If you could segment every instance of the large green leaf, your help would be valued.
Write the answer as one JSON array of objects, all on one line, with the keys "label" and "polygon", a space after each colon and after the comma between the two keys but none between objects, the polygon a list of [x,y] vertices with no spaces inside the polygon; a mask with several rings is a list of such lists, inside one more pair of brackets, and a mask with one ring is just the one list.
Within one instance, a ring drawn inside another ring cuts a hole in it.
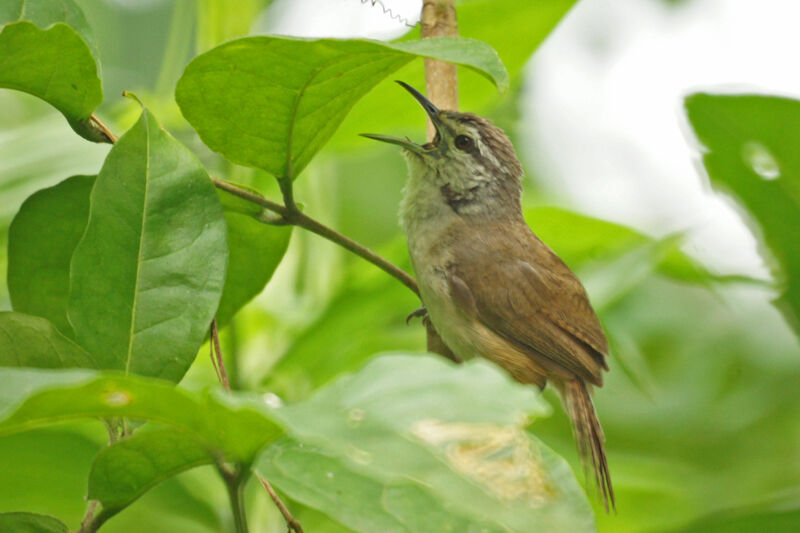
[{"label": "large green leaf", "polygon": [[11,513],[0,513],[0,531],[18,533],[67,533],[68,527],[59,520],[50,516],[32,513],[22,512],[13,512]]},{"label": "large green leaf", "polygon": [[224,326],[237,311],[262,291],[271,278],[283,257],[288,246],[292,231],[290,226],[274,226],[256,220],[262,210],[253,204],[223,191],[217,191],[223,207],[228,230],[229,261],[224,288],[216,316],[219,327]]},{"label": "large green leaf", "polygon": [[260,457],[256,467],[258,471],[294,500],[321,511],[357,532],[414,533],[424,531],[438,531],[495,533],[508,530],[496,526],[489,517],[475,520],[452,508],[421,485],[401,480],[382,482],[357,471],[346,461],[318,447],[303,444],[284,438],[269,446]]},{"label": "large green leaf", "polygon": [[800,224],[800,152],[797,148],[800,144],[800,100],[756,95],[722,95],[696,94],[687,98],[686,107],[690,121],[699,140],[705,148],[703,162],[714,186],[732,194],[748,211],[759,227],[765,242],[777,262],[775,273],[784,285],[778,304],[794,327],[800,332],[800,240],[797,235]]},{"label": "large green leaf", "polygon": [[118,510],[124,508],[155,485],[176,474],[187,469],[214,461],[212,451],[200,441],[189,434],[170,428],[143,428],[130,437],[101,450],[93,462],[88,481],[88,498],[100,501],[105,510]]},{"label": "large green leaf", "polygon": [[79,346],[63,335],[46,319],[17,312],[0,312],[0,366],[34,367],[39,368],[69,368],[74,367],[91,368],[97,366],[90,355]]},{"label": "large green leaf", "polygon": [[27,92],[46,101],[63,113],[75,131],[90,140],[102,140],[89,122],[89,117],[102,100],[102,88],[98,73],[97,54],[93,38],[82,12],[72,0],[5,0],[0,7],[0,55],[3,59],[3,67],[0,71],[0,86]]},{"label": "large green leaf", "polygon": [[[402,496],[382,505],[406,506],[401,514],[430,514],[446,521],[439,508],[455,516],[452,523],[489,523],[499,531],[594,531],[593,512],[567,464],[524,430],[530,417],[545,415],[549,410],[533,388],[513,383],[505,373],[485,361],[473,361],[457,366],[430,355],[387,355],[374,360],[355,375],[342,377],[306,401],[275,410],[294,439],[307,444],[312,444],[340,459],[354,474],[349,481],[355,489],[370,492],[374,504],[374,485],[358,481],[364,475],[386,486],[396,483],[413,485],[405,500]],[[308,487],[312,474],[305,474],[304,487],[285,487],[311,506],[323,506],[348,527],[359,528],[357,502],[342,503],[338,511],[332,507],[329,494],[312,494]],[[291,467],[276,461],[274,468],[290,468],[295,473],[315,462],[324,470],[332,458],[293,455]],[[394,489],[383,487],[390,496]]]},{"label": "large green leaf", "polygon": [[[508,70],[511,84],[519,83],[523,68],[533,53],[576,2],[576,0],[541,0],[521,2],[517,0],[465,0],[457,5],[459,31],[461,35],[489,43],[496,51]],[[366,141],[356,135],[362,132],[372,132],[406,134],[419,138],[423,135],[424,114],[410,97],[393,84],[381,83],[361,100],[343,122],[342,126],[332,142],[338,146],[364,146]],[[466,69],[460,69],[459,97],[461,110],[482,113],[498,102],[498,96],[494,91],[486,90],[485,84],[479,83],[476,76]],[[398,71],[396,77],[420,89],[425,86],[423,62],[412,62]],[[407,38],[417,38],[418,32],[411,32]]]},{"label": "large green leaf", "polygon": [[103,373],[87,370],[51,370],[0,368],[0,434],[11,433],[70,419],[96,417],[125,417],[162,422],[187,432],[219,457],[233,461],[250,462],[264,445],[278,438],[282,432],[270,410],[260,400],[246,396],[235,397],[216,391],[189,392],[164,381],[115,373]]},{"label": "large green leaf", "polygon": [[195,58],[187,67],[177,86],[176,99],[184,115],[208,146],[235,163],[263,169],[277,177],[296,177],[331,136],[353,105],[379,81],[418,56],[432,57],[457,62],[481,72],[502,88],[507,85],[507,74],[495,52],[486,44],[478,41],[452,38],[391,44],[373,41],[320,39],[314,40],[267,37],[249,37],[225,43]]},{"label": "large green leaf", "polygon": [[73,336],[72,328],[67,318],[70,261],[74,250],[85,230],[89,212],[89,197],[95,178],[91,176],[74,176],[52,187],[38,191],[24,202],[9,228],[8,259],[8,286],[13,308],[18,311],[46,318],[67,336]]},{"label": "large green leaf", "polygon": [[190,152],[161,128],[151,113],[145,109],[139,120],[111,149],[92,191],[89,219],[85,234],[72,255],[69,316],[79,343],[90,352],[102,367],[177,381],[181,378],[195,357],[218,305],[224,283],[228,252],[224,215],[213,186],[204,168]]}]

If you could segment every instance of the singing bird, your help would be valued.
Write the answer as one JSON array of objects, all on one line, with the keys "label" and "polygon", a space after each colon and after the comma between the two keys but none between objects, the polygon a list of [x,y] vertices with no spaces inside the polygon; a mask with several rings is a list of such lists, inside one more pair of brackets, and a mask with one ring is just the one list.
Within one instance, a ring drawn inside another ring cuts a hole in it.
[{"label": "singing bird", "polygon": [[421,145],[406,139],[374,134],[361,134],[369,138],[402,146],[410,170],[400,209],[401,222],[407,238],[409,252],[418,281],[422,302],[434,327],[448,347],[461,358],[484,357],[503,367],[518,381],[544,388],[548,382],[555,386],[570,417],[581,458],[593,467],[595,480],[607,508],[616,505],[604,447],[604,435],[592,401],[592,386],[602,387],[602,372],[607,369],[608,342],[583,286],[566,264],[530,230],[521,213],[522,169],[507,135],[487,120],[471,113],[440,110],[413,87],[398,81],[421,104],[437,131],[432,141]]}]

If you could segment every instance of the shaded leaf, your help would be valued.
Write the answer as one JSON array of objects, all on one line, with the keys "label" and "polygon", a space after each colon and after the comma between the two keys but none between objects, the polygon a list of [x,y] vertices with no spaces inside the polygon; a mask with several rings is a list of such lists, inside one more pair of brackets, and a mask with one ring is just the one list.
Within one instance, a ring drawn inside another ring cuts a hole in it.
[{"label": "shaded leaf", "polygon": [[95,180],[95,176],[74,176],[52,187],[38,191],[32,195],[22,204],[9,229],[8,258],[8,286],[13,308],[17,311],[46,318],[63,333],[71,338],[74,334],[67,318],[70,264],[73,252],[84,232],[89,214],[89,196]]},{"label": "shaded leaf", "polygon": [[102,367],[177,381],[181,378],[195,357],[218,305],[224,281],[227,258],[226,230],[223,212],[208,174],[192,154],[162,129],[149,111],[144,110],[140,119],[111,149],[93,188],[87,228],[72,257],[69,302],[69,317],[79,343],[90,352]]},{"label": "shaded leaf", "polygon": [[62,334],[46,319],[17,312],[0,312],[0,366],[32,367],[41,368],[92,368],[96,366],[91,356],[80,347]]},{"label": "shaded leaf", "polygon": [[72,0],[5,0],[0,7],[0,25],[3,25],[23,20],[31,22],[41,29],[46,29],[59,22],[64,23],[72,28],[88,46],[94,58],[100,58],[92,30],[79,6]]},{"label": "shaded leaf", "polygon": [[322,39],[312,40],[271,37],[248,37],[223,44],[195,58],[187,67],[177,86],[176,99],[183,114],[208,146],[235,163],[263,169],[277,177],[296,177],[331,136],[353,105],[379,81],[419,55],[460,62],[485,74],[501,87],[507,84],[504,67],[487,44],[468,39],[439,39],[424,43],[403,43],[395,45],[375,41]]},{"label": "shaded leaf", "polygon": [[[399,482],[416,485],[406,500],[397,497],[392,514],[439,513],[430,506],[442,507],[474,524],[487,521],[502,531],[594,531],[593,512],[567,464],[524,430],[530,416],[542,416],[550,411],[533,388],[513,383],[506,374],[489,363],[477,360],[456,366],[431,355],[388,355],[375,359],[355,375],[343,377],[319,391],[307,401],[275,410],[295,440],[315,445],[341,459],[348,469],[384,484]],[[358,527],[352,516],[355,508],[342,508],[338,519],[350,527]],[[421,497],[419,488],[433,495],[434,499]]]},{"label": "shaded leaf", "polygon": [[92,417],[125,417],[162,422],[171,425],[188,433],[219,455],[231,461],[250,462],[264,445],[278,438],[282,432],[279,426],[272,422],[273,416],[260,400],[245,396],[236,397],[211,391],[191,392],[175,387],[170,383],[155,379],[86,370],[61,370],[57,371],[30,369],[0,368],[0,434],[15,432],[65,420]]},{"label": "shaded leaf", "polygon": [[223,206],[228,232],[229,260],[224,288],[216,316],[219,327],[224,326],[237,311],[261,292],[269,281],[282,259],[287,249],[292,231],[292,226],[275,226],[262,223],[255,218],[261,211],[253,203],[242,200],[223,191],[218,191],[219,197]]},{"label": "shaded leaf", "polygon": [[574,268],[590,262],[608,260],[639,248],[650,248],[652,260],[658,273],[683,281],[701,283],[730,280],[743,281],[755,281],[741,276],[720,276],[710,272],[698,262],[680,250],[680,238],[671,237],[658,241],[626,226],[555,207],[539,207],[525,210],[525,217],[534,232],[569,265]]},{"label": "shaded leaf", "polygon": [[21,512],[15,512],[11,513],[0,513],[0,531],[19,533],[67,533],[68,529],[66,525],[54,517],[40,514]]},{"label": "shaded leaf", "polygon": [[6,0],[0,8],[0,57],[4,58],[3,68],[0,72],[0,86],[26,92],[45,100],[64,114],[72,128],[83,137],[96,142],[105,140],[89,121],[90,115],[102,101],[102,91],[94,39],[82,12],[72,0]]},{"label": "shaded leaf", "polygon": [[760,228],[764,241],[777,261],[773,270],[783,284],[782,296],[777,302],[795,329],[800,331],[800,242],[797,237],[800,226],[800,152],[796,149],[800,142],[800,100],[756,95],[714,95],[698,93],[688,97],[685,103],[689,119],[701,144],[705,147],[703,162],[713,185],[732,194],[748,211]]},{"label": "shaded leaf", "polygon": [[87,498],[100,501],[104,509],[116,510],[124,508],[155,485],[180,472],[199,465],[211,463],[214,459],[208,448],[189,434],[170,428],[143,428],[130,437],[101,450],[94,460],[89,476]]}]

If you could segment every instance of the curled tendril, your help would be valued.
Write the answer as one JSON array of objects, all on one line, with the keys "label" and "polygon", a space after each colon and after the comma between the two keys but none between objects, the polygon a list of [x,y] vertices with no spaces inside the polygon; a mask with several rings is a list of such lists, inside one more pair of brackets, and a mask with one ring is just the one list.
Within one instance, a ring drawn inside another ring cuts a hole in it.
[{"label": "curled tendril", "polygon": [[386,7],[386,6],[382,0],[360,0],[362,4],[370,4],[373,8],[377,5],[381,8],[384,14],[408,27],[412,28],[416,26],[419,22],[412,23],[406,18],[399,14],[394,12],[391,8]]}]

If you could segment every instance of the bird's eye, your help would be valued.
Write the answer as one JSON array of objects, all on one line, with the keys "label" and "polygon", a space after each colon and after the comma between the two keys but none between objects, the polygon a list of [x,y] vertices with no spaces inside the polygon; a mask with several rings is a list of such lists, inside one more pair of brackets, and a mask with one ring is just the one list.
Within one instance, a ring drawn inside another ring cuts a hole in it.
[{"label": "bird's eye", "polygon": [[467,151],[473,147],[473,139],[465,135],[457,135],[454,140],[455,147],[462,151]]}]

